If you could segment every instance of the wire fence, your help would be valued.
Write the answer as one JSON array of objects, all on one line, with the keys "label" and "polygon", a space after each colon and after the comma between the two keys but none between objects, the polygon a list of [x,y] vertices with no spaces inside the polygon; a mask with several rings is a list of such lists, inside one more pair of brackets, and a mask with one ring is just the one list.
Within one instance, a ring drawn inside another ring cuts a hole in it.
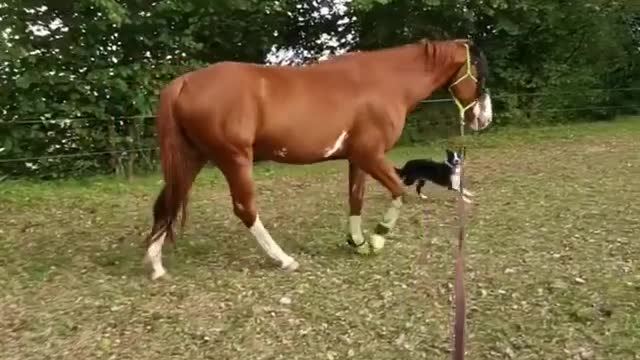
[{"label": "wire fence", "polygon": [[115,150],[109,151],[89,152],[68,154],[48,155],[32,157],[25,157],[9,159],[0,159],[0,163],[21,162],[27,162],[45,160],[49,160],[66,158],[83,157],[93,156],[108,155],[127,154],[138,153],[146,151],[158,150],[158,147],[145,147],[147,148],[127,149]]},{"label": "wire fence", "polygon": [[[133,154],[156,151],[158,147],[150,147],[138,147],[89,152],[82,152],[66,154],[45,154],[38,156],[30,156],[0,159],[0,164],[37,162],[71,158],[92,158],[107,155],[124,157]],[[537,108],[525,110],[528,113],[550,113],[588,111],[617,110],[640,110],[640,105],[631,104],[627,105],[588,106],[578,107],[548,108]],[[0,122],[0,126],[6,126],[36,124],[61,124],[84,121],[107,120],[96,117],[72,117],[50,118],[43,117],[39,119],[34,118]],[[570,92],[545,92],[523,93],[500,93],[492,96],[493,99],[503,99],[517,97],[530,97],[557,96],[575,94],[575,91]],[[604,92],[627,92],[640,91],[640,87],[629,87],[625,88],[601,89],[584,89],[580,90],[581,94],[587,93]],[[112,121],[133,120],[141,120],[154,119],[153,115],[136,114],[136,115],[110,117]],[[422,101],[423,104],[438,103],[453,103],[453,99],[449,98],[436,98]],[[0,146],[0,154],[2,154],[2,149]],[[116,140],[121,138],[114,137]]]},{"label": "wire fence", "polygon": [[[39,119],[33,118],[20,120],[10,121],[5,121],[0,124],[12,125],[29,124],[43,124],[64,123],[68,123],[82,121],[88,121],[102,119],[107,119],[105,118],[100,118],[93,116],[95,117],[74,117],[52,118],[46,118],[46,117]],[[152,115],[133,115],[129,116],[124,116],[108,117],[112,120],[143,120],[152,119],[156,116]]]},{"label": "wire fence", "polygon": [[[94,116],[90,117],[69,117],[49,118],[45,117],[3,121],[0,124],[5,125],[34,124],[63,123],[67,123],[79,121],[83,121],[96,120],[100,119],[104,121],[111,120],[148,120],[156,117],[152,114],[134,114],[136,115],[114,116],[99,118]],[[503,99],[523,97],[533,97],[556,96],[573,95],[578,92],[582,94],[587,93],[595,93],[600,92],[611,93],[640,91],[640,87],[627,87],[623,88],[614,88],[608,89],[602,88],[582,89],[571,91],[537,92],[525,93],[503,93],[491,94],[492,99]],[[420,101],[422,104],[437,103],[453,103],[453,99],[449,98],[437,98]],[[585,108],[568,108],[546,109],[543,111],[568,111],[591,110],[596,110],[598,109],[583,107]],[[617,107],[609,107],[608,109],[613,109]],[[599,109],[605,109],[603,106]]]},{"label": "wire fence", "polygon": [[[97,120],[100,118],[94,117],[80,117],[78,118],[63,118],[34,120],[36,119],[11,121],[0,123],[0,124],[5,125],[51,124],[58,123],[69,123],[79,121]],[[531,109],[530,112],[551,112],[574,111],[602,110],[613,109],[636,109],[640,108],[640,105],[612,105],[610,106],[578,107],[559,108],[541,109]],[[129,116],[113,117],[114,120],[147,120],[154,119],[155,115],[140,115],[138,116]],[[422,103],[453,103],[453,99],[434,99],[432,100],[423,101]]]}]

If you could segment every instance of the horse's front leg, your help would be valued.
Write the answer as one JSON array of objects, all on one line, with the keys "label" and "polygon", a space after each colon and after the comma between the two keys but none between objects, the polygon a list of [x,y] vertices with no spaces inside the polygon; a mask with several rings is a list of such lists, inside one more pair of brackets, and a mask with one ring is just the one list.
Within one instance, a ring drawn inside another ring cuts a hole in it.
[{"label": "horse's front leg", "polygon": [[349,225],[348,244],[355,248],[357,252],[365,254],[369,252],[369,248],[364,238],[362,230],[362,219],[361,215],[362,211],[366,180],[366,173],[352,162],[349,162],[349,204],[350,208],[349,219]]},{"label": "horse's front leg", "polygon": [[386,211],[382,220],[377,226],[374,233],[369,240],[369,245],[374,252],[381,250],[384,246],[385,240],[384,236],[390,232],[394,227],[399,216],[402,205],[405,192],[401,181],[394,168],[392,163],[385,158],[383,153],[376,156],[370,154],[368,157],[360,159],[357,165],[374,178],[390,192],[392,198],[391,205]]}]

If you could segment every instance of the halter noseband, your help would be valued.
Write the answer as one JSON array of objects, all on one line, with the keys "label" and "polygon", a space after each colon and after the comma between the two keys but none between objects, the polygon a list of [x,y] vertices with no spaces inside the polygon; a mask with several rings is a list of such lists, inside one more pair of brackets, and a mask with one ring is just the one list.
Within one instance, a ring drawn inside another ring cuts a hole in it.
[{"label": "halter noseband", "polygon": [[478,99],[477,99],[465,106],[461,103],[452,90],[452,87],[456,85],[468,77],[472,79],[474,82],[478,83],[478,79],[472,74],[471,69],[471,58],[470,49],[468,44],[464,44],[467,53],[466,60],[466,73],[451,84],[448,89],[452,96],[455,102],[459,109],[460,113],[461,122],[463,122],[464,114],[468,109],[472,107],[478,103]]}]

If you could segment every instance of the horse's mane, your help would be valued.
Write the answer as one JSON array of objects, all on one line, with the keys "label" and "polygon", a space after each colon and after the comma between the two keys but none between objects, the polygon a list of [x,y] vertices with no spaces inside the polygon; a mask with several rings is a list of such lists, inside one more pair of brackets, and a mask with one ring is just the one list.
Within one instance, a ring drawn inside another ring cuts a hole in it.
[{"label": "horse's mane", "polygon": [[410,43],[405,45],[369,50],[354,50],[338,55],[332,56],[325,60],[313,63],[314,66],[321,65],[331,66],[333,65],[348,64],[354,61],[365,63],[374,62],[380,64],[388,63],[391,64],[397,64],[399,59],[408,58],[415,59],[417,54],[423,54],[419,51],[415,51],[424,46],[418,43]]},{"label": "horse's mane", "polygon": [[428,64],[440,64],[452,61],[454,61],[455,51],[457,48],[457,44],[464,43],[469,46],[471,61],[475,67],[477,72],[477,78],[479,79],[481,92],[484,92],[485,83],[488,78],[489,74],[488,62],[486,56],[480,48],[470,40],[466,39],[458,39],[451,41],[429,41],[424,39],[420,41],[425,44],[427,57],[429,58]]},{"label": "horse's mane", "polygon": [[333,56],[321,62],[317,62],[317,64],[324,64],[339,63],[345,61],[357,60],[366,61],[370,59],[381,60],[383,59],[396,60],[405,56],[414,57],[418,54],[426,56],[427,63],[435,65],[453,61],[458,47],[456,43],[460,41],[465,41],[467,40],[445,41],[433,41],[425,39],[418,40],[420,41],[397,46],[370,50],[356,50]]},{"label": "horse's mane", "polygon": [[458,41],[453,42],[451,41],[434,41],[422,40],[418,43],[422,43],[425,49],[425,54],[427,59],[426,66],[431,67],[439,66],[441,64],[454,62],[457,54],[455,50],[459,49]]},{"label": "horse's mane", "polygon": [[489,71],[488,62],[486,57],[484,53],[479,47],[474,44],[470,44],[470,50],[472,58],[472,61],[474,61],[478,74],[478,78],[480,82],[480,89],[483,94],[486,86],[486,82],[489,77]]},{"label": "horse's mane", "polygon": [[398,59],[408,59],[415,60],[417,56],[423,56],[425,60],[423,63],[427,68],[435,68],[450,63],[455,62],[459,56],[460,43],[466,43],[469,47],[472,61],[476,68],[482,89],[488,76],[488,65],[487,60],[482,50],[471,41],[466,39],[446,40],[431,40],[424,38],[415,42],[397,46],[371,50],[356,50],[337,55],[332,56],[325,60],[311,62],[308,66],[338,66],[342,64],[348,65],[353,61],[365,63],[372,62],[380,63],[399,64]]}]

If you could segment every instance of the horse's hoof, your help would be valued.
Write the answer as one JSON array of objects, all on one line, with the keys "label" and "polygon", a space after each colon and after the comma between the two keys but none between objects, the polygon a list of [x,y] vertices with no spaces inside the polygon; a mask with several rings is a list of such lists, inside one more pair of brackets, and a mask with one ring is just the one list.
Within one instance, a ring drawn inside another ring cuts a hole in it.
[{"label": "horse's hoof", "polygon": [[160,270],[154,270],[151,276],[151,280],[154,281],[159,280],[157,279],[165,278],[165,279],[169,277],[166,271],[167,270],[162,269]]},{"label": "horse's hoof", "polygon": [[428,197],[428,196],[421,194],[419,194],[419,197],[424,200],[430,199]]},{"label": "horse's hoof", "polygon": [[381,251],[384,247],[385,242],[385,238],[381,235],[377,234],[372,234],[369,240],[369,244],[371,249],[374,253]]},{"label": "horse's hoof", "polygon": [[369,245],[365,240],[364,238],[360,238],[358,239],[362,241],[360,243],[356,243],[351,234],[350,236],[350,233],[347,237],[347,244],[352,248],[353,248],[355,252],[362,255],[366,255],[370,253],[370,249]]},{"label": "horse's hoof", "polygon": [[354,248],[355,252],[361,255],[367,255],[371,253],[371,250],[369,244],[366,242],[364,242],[358,246]]},{"label": "horse's hoof", "polygon": [[292,272],[296,271],[299,267],[299,263],[296,261],[292,259],[292,260],[289,264],[285,265],[282,266],[282,269],[287,272]]}]

